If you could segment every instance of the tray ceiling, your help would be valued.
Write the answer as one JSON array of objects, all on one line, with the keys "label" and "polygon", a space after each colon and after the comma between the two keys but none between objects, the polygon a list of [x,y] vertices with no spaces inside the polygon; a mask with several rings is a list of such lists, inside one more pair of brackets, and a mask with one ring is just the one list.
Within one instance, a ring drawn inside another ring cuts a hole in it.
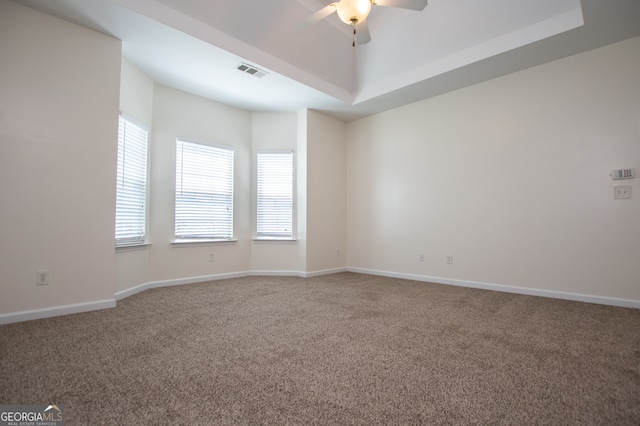
[{"label": "tray ceiling", "polygon": [[[431,0],[423,12],[375,6],[368,19],[372,40],[368,45],[352,47],[351,28],[340,22],[335,14],[304,31],[296,30],[296,23],[331,2],[314,0],[240,0],[228,1],[186,0],[14,0],[20,3],[113,36],[123,41],[123,55],[157,82],[245,109],[256,110],[294,111],[303,108],[317,109],[347,121],[382,111],[522,69],[621,40],[640,35],[640,1],[631,0]],[[268,73],[261,78],[238,71],[237,66],[244,62]]]}]

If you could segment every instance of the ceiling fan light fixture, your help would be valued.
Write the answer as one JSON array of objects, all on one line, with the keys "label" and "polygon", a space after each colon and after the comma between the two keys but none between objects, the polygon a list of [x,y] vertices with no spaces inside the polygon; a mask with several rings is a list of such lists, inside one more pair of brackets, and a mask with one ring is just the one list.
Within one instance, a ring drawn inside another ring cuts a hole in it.
[{"label": "ceiling fan light fixture", "polygon": [[349,25],[355,25],[365,20],[371,11],[371,0],[340,0],[336,6],[337,13],[341,21]]}]

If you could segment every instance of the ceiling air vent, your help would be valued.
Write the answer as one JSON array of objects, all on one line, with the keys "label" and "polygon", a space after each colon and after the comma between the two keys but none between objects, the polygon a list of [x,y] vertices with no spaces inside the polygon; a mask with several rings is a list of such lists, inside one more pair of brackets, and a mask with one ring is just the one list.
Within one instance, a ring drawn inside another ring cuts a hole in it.
[{"label": "ceiling air vent", "polygon": [[243,72],[254,76],[260,78],[268,74],[267,72],[260,69],[252,65],[247,64],[245,63],[241,63],[235,68]]}]

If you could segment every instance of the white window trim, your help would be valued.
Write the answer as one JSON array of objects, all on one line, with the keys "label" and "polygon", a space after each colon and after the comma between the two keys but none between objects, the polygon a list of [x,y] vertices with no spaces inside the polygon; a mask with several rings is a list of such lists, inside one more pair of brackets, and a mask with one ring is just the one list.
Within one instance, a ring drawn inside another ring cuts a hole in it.
[{"label": "white window trim", "polygon": [[226,242],[235,242],[234,234],[235,230],[234,223],[235,194],[234,190],[235,182],[235,149],[230,146],[217,144],[203,141],[184,138],[176,138],[176,144],[175,151],[177,155],[177,149],[180,143],[185,143],[195,145],[200,145],[211,148],[226,151],[231,153],[231,201],[232,205],[231,214],[231,236],[227,238],[220,238],[216,236],[209,236],[195,237],[186,235],[183,237],[176,235],[176,211],[178,191],[177,185],[178,161],[177,157],[175,162],[176,166],[176,173],[174,183],[176,183],[174,201],[174,239],[169,243],[173,246],[181,246],[197,244],[202,244]]},{"label": "white window trim", "polygon": [[149,213],[148,209],[149,203],[149,143],[150,127],[127,114],[123,112],[120,112],[119,117],[120,118],[138,127],[142,130],[146,132],[146,138],[145,179],[144,222],[143,239],[124,239],[119,241],[116,237],[115,243],[115,247],[118,252],[132,250],[139,248],[143,249],[150,245],[148,238],[148,224]]},{"label": "white window trim", "polygon": [[211,245],[232,243],[236,243],[239,241],[234,238],[229,239],[191,239],[173,240],[169,243],[173,247],[182,247],[198,245]]},{"label": "white window trim", "polygon": [[[254,199],[255,205],[255,219],[254,223],[255,229],[255,235],[252,240],[255,242],[297,242],[296,231],[296,172],[296,156],[294,150],[290,149],[275,150],[271,150],[257,150],[255,156],[255,177],[256,191]],[[291,201],[292,205],[291,216],[291,235],[281,237],[270,235],[259,235],[258,232],[258,156],[261,154],[291,154],[292,168],[291,172],[292,186],[292,197]]]},{"label": "white window trim", "polygon": [[151,245],[151,243],[147,242],[143,243],[138,243],[134,244],[122,245],[116,247],[116,253],[127,252],[131,251],[144,250],[148,249]]}]

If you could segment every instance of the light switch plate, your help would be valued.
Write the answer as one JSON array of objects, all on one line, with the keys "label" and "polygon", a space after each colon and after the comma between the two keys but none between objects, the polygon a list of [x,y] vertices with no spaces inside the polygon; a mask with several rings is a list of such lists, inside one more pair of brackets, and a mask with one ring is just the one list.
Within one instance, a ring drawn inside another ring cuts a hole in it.
[{"label": "light switch plate", "polygon": [[623,185],[625,186],[616,186],[614,187],[613,198],[616,199],[630,199],[631,197],[631,186]]}]

